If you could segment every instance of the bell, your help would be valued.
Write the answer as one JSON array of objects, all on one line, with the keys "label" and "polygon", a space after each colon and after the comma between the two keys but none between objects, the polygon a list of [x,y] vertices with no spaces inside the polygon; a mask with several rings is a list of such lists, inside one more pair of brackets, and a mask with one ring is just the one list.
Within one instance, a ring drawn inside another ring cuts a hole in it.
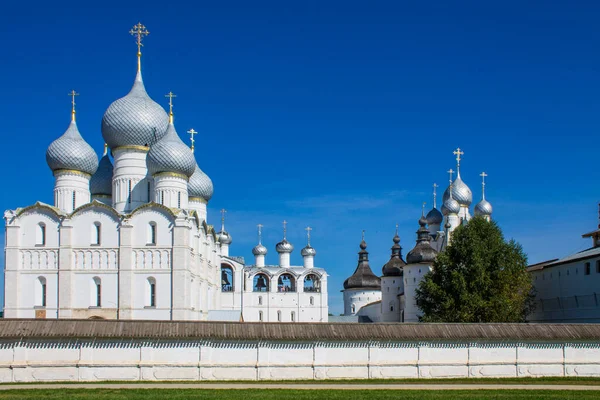
[{"label": "bell", "polygon": [[257,287],[259,289],[266,288],[266,284],[265,280],[263,276],[259,276],[257,280],[256,288]]},{"label": "bell", "polygon": [[226,271],[222,271],[222,285],[230,285]]}]

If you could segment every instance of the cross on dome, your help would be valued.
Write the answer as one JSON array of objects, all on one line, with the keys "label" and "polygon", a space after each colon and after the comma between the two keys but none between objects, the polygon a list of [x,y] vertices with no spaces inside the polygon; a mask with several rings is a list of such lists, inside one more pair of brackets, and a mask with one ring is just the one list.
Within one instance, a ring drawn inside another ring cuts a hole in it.
[{"label": "cross on dome", "polygon": [[436,208],[437,202],[437,196],[436,189],[440,186],[435,183],[433,185],[433,208]]},{"label": "cross on dome", "polygon": [[451,169],[446,172],[449,173],[449,178],[450,176],[449,180],[451,186],[452,185],[453,179],[453,175],[455,171]]},{"label": "cross on dome", "polygon": [[287,228],[287,222],[285,219],[283,222],[283,239],[286,240]]},{"label": "cross on dome", "polygon": [[308,225],[305,229],[307,232],[307,246],[310,246],[310,233],[312,230],[313,229],[309,226]]},{"label": "cross on dome", "polygon": [[192,128],[186,132],[190,134],[191,149],[193,153],[194,152],[195,146],[195,141],[194,136],[199,133]]},{"label": "cross on dome", "polygon": [[169,98],[169,122],[172,123],[173,123],[173,98],[177,97],[171,90],[169,93],[164,96],[168,98]]},{"label": "cross on dome", "polygon": [[262,244],[262,230],[263,226],[262,224],[259,224],[257,225],[258,229],[258,240],[259,244]]},{"label": "cross on dome", "polygon": [[76,93],[75,90],[73,90],[69,93],[68,94],[71,98],[72,96],[72,102],[71,100],[72,106],[72,121],[75,121],[75,113],[76,115],[75,107],[76,103],[75,100],[75,96],[79,96],[79,93]]},{"label": "cross on dome", "polygon": [[139,23],[133,26],[129,33],[136,38],[136,43],[138,47],[137,58],[138,56],[138,71],[141,71],[141,50],[143,37],[149,35],[150,32],[146,29],[146,27],[139,22]]},{"label": "cross on dome", "polygon": [[223,208],[223,209],[220,210],[221,214],[221,220],[222,224],[221,231],[224,232],[225,232],[224,224],[225,220],[225,215],[227,212],[227,210]]},{"label": "cross on dome", "polygon": [[484,172],[482,172],[482,173],[478,175],[482,177],[482,199],[485,199],[485,178],[489,175]]}]

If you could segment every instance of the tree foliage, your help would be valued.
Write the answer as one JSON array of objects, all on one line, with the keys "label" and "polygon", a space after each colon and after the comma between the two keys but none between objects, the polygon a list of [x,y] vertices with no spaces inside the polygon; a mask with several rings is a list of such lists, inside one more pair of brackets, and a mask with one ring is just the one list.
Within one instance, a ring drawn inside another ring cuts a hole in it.
[{"label": "tree foliage", "polygon": [[424,277],[416,291],[416,303],[423,313],[420,319],[424,322],[524,322],[527,315],[533,310],[535,294],[530,275],[526,270],[527,258],[519,244],[513,240],[506,242],[501,230],[494,221],[489,222],[481,217],[474,217],[468,224],[458,227],[452,234],[451,245],[438,255],[431,272]]}]

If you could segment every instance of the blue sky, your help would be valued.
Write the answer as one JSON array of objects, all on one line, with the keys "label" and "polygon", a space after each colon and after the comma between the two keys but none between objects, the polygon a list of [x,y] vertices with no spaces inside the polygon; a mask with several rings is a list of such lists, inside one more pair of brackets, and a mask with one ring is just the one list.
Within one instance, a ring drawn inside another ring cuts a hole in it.
[{"label": "blue sky", "polygon": [[52,202],[53,177],[45,162],[46,147],[69,125],[69,90],[78,90],[78,124],[84,138],[101,153],[100,121],[107,106],[130,90],[135,72],[135,43],[127,31],[140,20],[151,31],[143,49],[143,77],[150,96],[166,107],[165,93],[175,92],[175,122],[180,135],[192,127],[199,131],[196,154],[201,167],[215,182],[215,194],[209,205],[209,223],[218,224],[220,207],[229,209],[227,227],[234,239],[230,252],[252,261],[251,249],[256,241],[256,224],[263,223],[268,264],[278,262],[274,246],[281,238],[281,221],[288,220],[288,237],[296,247],[292,263],[301,264],[300,250],[305,243],[304,226],[313,226],[312,243],[318,252],[315,264],[328,270],[331,311],[342,312],[341,283],[356,267],[361,230],[365,228],[372,267],[377,273],[389,257],[395,224],[399,223],[404,255],[413,247],[422,201],[431,206],[431,184],[447,185],[447,169],[455,167],[452,149],[463,148],[462,177],[480,199],[480,171],[488,172],[486,192],[505,235],[522,243],[532,262],[563,256],[589,246],[579,235],[596,228],[599,194],[595,171],[599,146],[600,34],[600,4],[592,2],[451,2],[346,1],[234,2],[105,2],[84,6],[84,2],[6,4],[0,17],[0,41],[3,55],[0,70],[4,191],[0,197],[0,209],[10,209],[40,201]]}]

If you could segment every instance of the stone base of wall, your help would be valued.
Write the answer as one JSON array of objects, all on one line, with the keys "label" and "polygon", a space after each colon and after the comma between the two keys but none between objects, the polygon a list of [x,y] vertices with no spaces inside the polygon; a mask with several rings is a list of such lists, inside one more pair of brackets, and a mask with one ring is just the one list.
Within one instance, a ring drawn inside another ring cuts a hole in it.
[{"label": "stone base of wall", "polygon": [[572,376],[600,377],[600,342],[571,343],[555,342],[436,342],[432,341],[412,342],[246,342],[202,340],[70,339],[0,340],[0,382],[89,381],[119,380],[123,381],[240,380],[304,380],[337,379],[453,378]]}]

